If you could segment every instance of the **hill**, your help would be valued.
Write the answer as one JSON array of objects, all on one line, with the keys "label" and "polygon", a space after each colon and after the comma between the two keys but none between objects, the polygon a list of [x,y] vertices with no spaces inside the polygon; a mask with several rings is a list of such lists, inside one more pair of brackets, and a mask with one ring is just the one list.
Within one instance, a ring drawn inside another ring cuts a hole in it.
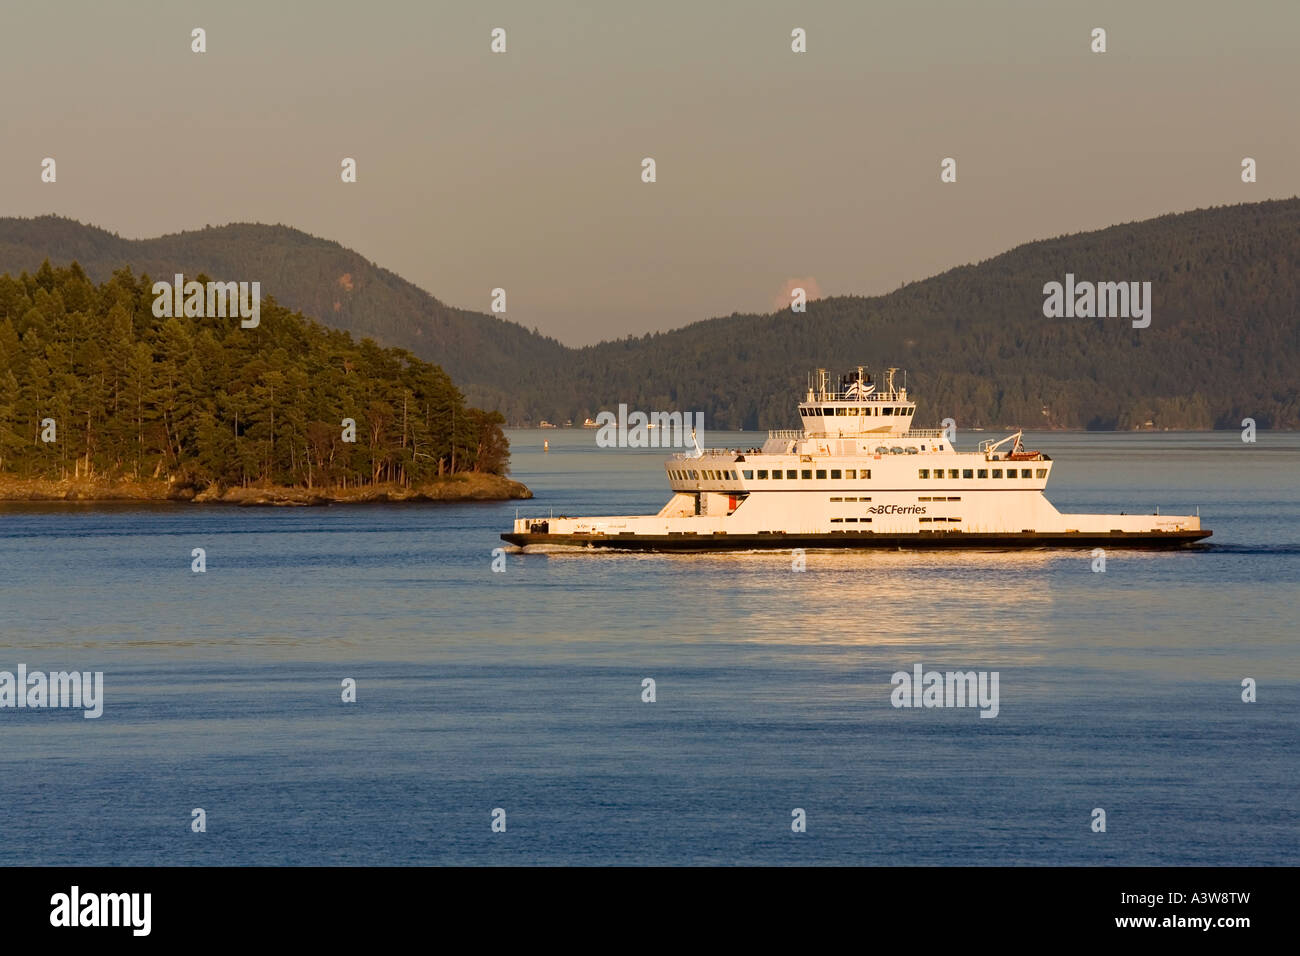
[{"label": "hill", "polygon": [[[238,319],[158,316],[150,279],[122,270],[97,287],[77,265],[53,270],[47,262],[34,273],[0,277],[0,496],[118,495],[123,485],[131,498],[236,489],[306,489],[322,499],[341,489],[350,501],[364,488],[371,495],[480,496],[489,485],[503,495],[526,491],[480,477],[505,473],[509,456],[499,413],[470,408],[444,371],[403,351],[352,340],[346,332],[326,329],[264,296],[257,325],[248,328]],[[89,482],[85,487],[49,490],[48,483]]]},{"label": "hill", "polygon": [[[863,363],[907,368],[921,427],[951,415],[963,426],[1091,427],[1238,428],[1243,417],[1254,417],[1261,427],[1300,428],[1300,199],[1194,211],[1026,244],[978,264],[965,266],[876,297],[835,297],[809,303],[807,314],[730,315],[660,334],[593,346],[579,352],[548,412],[581,415],[573,403],[578,396],[603,409],[622,401],[639,408],[704,410],[709,427],[784,427],[795,423],[791,400],[804,388],[808,369]],[[1123,318],[1049,318],[1044,315],[1044,284],[1064,281],[1068,272],[1081,281],[1151,281],[1153,306],[1150,327],[1139,329]]]},{"label": "hill", "polygon": [[289,308],[361,338],[368,337],[383,345],[402,348],[441,365],[451,378],[464,386],[468,402],[521,417],[522,409],[512,408],[501,371],[553,359],[568,351],[559,343],[496,316],[449,307],[418,287],[339,244],[281,225],[233,224],[139,240],[124,239],[105,230],[58,216],[0,219],[0,273],[34,272],[46,260],[62,267],[76,261],[94,282],[105,282],[121,267],[169,280],[177,271],[189,278],[201,272],[215,279],[260,281],[263,289]]},{"label": "hill", "polygon": [[[703,411],[709,428],[777,428],[793,424],[792,400],[811,368],[861,364],[907,368],[921,426],[950,415],[964,426],[1234,428],[1247,416],[1267,428],[1300,428],[1300,198],[1198,210],[1025,244],[978,264],[962,266],[877,297],[841,296],[810,302],[806,313],[738,314],[701,321],[672,330],[573,350],[493,316],[454,309],[339,245],[281,226],[234,225],[133,242],[59,217],[0,219],[0,271],[34,270],[46,256],[58,264],[75,260],[99,279],[123,264],[164,277],[178,271],[233,278],[262,277],[264,290],[326,324],[404,348],[447,369],[475,404],[500,410],[511,424],[582,419],[625,402],[634,409]],[[1151,282],[1152,324],[1140,330],[1123,318],[1047,318],[1043,311],[1045,283],[1064,281],[1067,274],[1092,282]]]}]

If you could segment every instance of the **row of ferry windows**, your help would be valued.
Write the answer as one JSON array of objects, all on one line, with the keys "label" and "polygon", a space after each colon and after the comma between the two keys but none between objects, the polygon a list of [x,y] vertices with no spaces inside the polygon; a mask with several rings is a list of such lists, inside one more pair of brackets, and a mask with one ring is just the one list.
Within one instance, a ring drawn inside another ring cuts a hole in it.
[{"label": "row of ferry windows", "polygon": [[891,416],[911,414],[912,409],[908,407],[878,406],[864,406],[860,407],[801,407],[801,414],[806,416],[821,417]]},{"label": "row of ferry windows", "polygon": [[[990,477],[990,469],[948,469],[946,475],[947,479],[967,478],[978,478],[985,479]],[[1020,469],[1017,476],[1017,469],[1006,469],[1006,478],[1010,479],[1035,477],[1039,479],[1047,478],[1047,469],[1036,469],[1036,477],[1033,469]],[[945,471],[941,469],[918,469],[918,475],[919,479],[945,479]],[[996,479],[1003,479],[1003,469],[992,469],[991,478]]]},{"label": "row of ferry windows", "polygon": [[[832,480],[843,480],[871,479],[871,469],[858,470],[854,469],[788,469],[783,472],[779,470],[744,470],[742,474],[746,480],[781,480],[814,480],[825,480],[828,476]],[[918,469],[918,479],[994,478],[1001,479],[1005,476],[1002,469],[986,469],[947,469],[946,474],[944,469]],[[704,480],[708,481],[727,480],[740,480],[737,471],[721,470],[688,471],[674,470],[669,472],[673,480]],[[1047,477],[1047,469],[1006,469],[1006,479],[1029,478],[1043,479]]]},{"label": "row of ferry windows", "polygon": [[[830,480],[852,479],[871,479],[871,469],[828,469],[808,469],[768,470],[744,470],[743,475],[746,480],[754,480],[756,474],[758,480],[814,480],[825,480],[829,476]],[[674,480],[738,480],[737,472],[712,470],[696,471],[680,471],[672,470],[669,476]]]}]

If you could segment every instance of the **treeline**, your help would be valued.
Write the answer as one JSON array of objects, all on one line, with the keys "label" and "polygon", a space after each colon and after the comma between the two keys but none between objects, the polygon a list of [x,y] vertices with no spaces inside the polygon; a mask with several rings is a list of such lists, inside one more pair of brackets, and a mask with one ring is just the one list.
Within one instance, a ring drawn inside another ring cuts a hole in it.
[{"label": "treeline", "polygon": [[122,268],[97,287],[77,264],[55,270],[47,261],[34,274],[0,275],[0,474],[29,478],[161,478],[192,487],[269,485],[319,488],[396,483],[408,486],[464,471],[506,473],[509,451],[500,414],[469,407],[445,371],[406,352],[325,328],[263,296],[259,327],[242,329],[238,318],[155,318],[151,278]]},{"label": "treeline", "polygon": [[569,351],[561,343],[492,314],[450,307],[415,285],[339,244],[283,225],[236,223],[135,240],[62,217],[43,216],[34,218],[0,218],[0,272],[35,271],[46,258],[57,266],[77,261],[94,281],[107,281],[116,270],[128,266],[169,282],[178,271],[188,279],[201,272],[218,280],[257,280],[287,307],[360,338],[368,337],[440,365],[462,389],[471,404],[503,411],[514,421],[528,414],[514,386],[520,369],[540,386]]},{"label": "treeline", "polygon": [[[104,280],[112,263],[131,261],[165,278],[204,271],[218,279],[259,279],[291,306],[335,326],[406,349],[449,370],[474,403],[502,411],[510,424],[579,421],[624,402],[634,409],[703,411],[706,429],[787,427],[795,424],[793,400],[813,367],[898,366],[908,370],[922,427],[952,415],[963,427],[1238,428],[1247,416],[1264,428],[1300,428],[1300,198],[1205,209],[1030,243],[978,264],[963,266],[876,297],[845,296],[810,302],[806,313],[736,314],[657,333],[572,350],[495,316],[450,308],[400,278],[336,244],[281,226],[233,225],[144,240],[128,240],[62,218],[0,219],[0,270],[34,269],[45,254],[65,263],[79,255]],[[1137,330],[1126,319],[1045,318],[1043,284],[1062,281],[1068,272],[1081,281],[1151,281],[1151,325]]]},{"label": "treeline", "polygon": [[[869,365],[874,373],[891,364],[907,370],[921,428],[952,415],[962,427],[1169,428],[1173,429],[1240,428],[1243,418],[1254,418],[1261,428],[1300,429],[1300,199],[1201,210],[1028,244],[976,265],[961,267],[878,297],[837,297],[809,303],[807,314],[736,315],[695,323],[682,329],[584,348],[552,385],[529,396],[539,415],[580,420],[588,408],[614,408],[621,401],[640,408],[703,410],[706,429],[788,427],[795,424],[793,402],[812,368]],[[1151,326],[1137,330],[1124,318],[1045,318],[1043,284],[1063,281],[1067,272],[1087,281],[1152,281]]]}]

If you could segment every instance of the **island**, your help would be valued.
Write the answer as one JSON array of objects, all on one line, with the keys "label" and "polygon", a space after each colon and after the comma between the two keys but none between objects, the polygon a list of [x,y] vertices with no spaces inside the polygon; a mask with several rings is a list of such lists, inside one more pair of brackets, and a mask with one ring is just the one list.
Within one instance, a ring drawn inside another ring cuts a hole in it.
[{"label": "island", "polygon": [[160,307],[150,278],[122,268],[97,287],[77,264],[55,269],[47,262],[34,274],[0,275],[0,501],[165,501],[293,506],[336,503],[504,500],[533,497],[524,485],[507,477],[510,453],[501,413],[472,407],[442,368],[398,349],[325,327],[266,298],[257,303],[259,321],[252,326],[205,300],[206,275],[176,284],[187,293],[181,309]]}]

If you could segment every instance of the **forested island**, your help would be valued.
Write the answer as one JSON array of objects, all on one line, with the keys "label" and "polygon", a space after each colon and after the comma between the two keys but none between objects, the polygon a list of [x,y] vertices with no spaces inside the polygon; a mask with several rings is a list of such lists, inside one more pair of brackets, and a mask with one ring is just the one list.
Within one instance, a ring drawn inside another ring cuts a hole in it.
[{"label": "forested island", "polygon": [[263,296],[257,328],[242,327],[239,318],[157,317],[151,279],[122,268],[97,287],[76,262],[63,269],[46,262],[32,274],[0,275],[0,500],[99,499],[160,499],[265,504],[311,504],[335,501],[499,499],[532,497],[526,486],[508,479],[509,452],[501,414],[470,407],[445,371],[406,352],[325,327]]}]

